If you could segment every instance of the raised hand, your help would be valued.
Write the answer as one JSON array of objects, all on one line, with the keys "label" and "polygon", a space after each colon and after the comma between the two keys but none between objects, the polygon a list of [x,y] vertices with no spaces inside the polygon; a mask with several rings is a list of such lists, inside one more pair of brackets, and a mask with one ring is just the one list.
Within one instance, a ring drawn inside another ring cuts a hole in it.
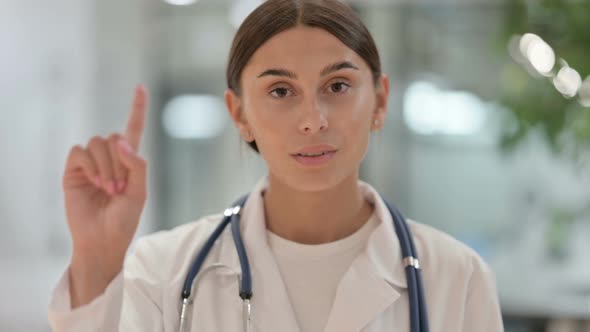
[{"label": "raised hand", "polygon": [[137,154],[144,127],[147,104],[147,94],[143,86],[137,86],[125,133],[123,134],[114,133],[106,137],[95,136],[84,146],[76,145],[71,149],[67,159],[63,180],[63,187],[67,220],[73,243],[73,252],[70,268],[70,286],[72,307],[87,303],[102,293],[108,284],[121,270],[126,252],[137,228],[147,195],[147,162]]}]

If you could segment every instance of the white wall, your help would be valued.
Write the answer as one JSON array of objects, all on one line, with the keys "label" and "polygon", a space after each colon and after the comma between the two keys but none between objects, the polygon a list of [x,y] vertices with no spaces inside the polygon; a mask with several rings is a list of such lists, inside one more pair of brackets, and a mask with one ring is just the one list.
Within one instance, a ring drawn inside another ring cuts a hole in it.
[{"label": "white wall", "polygon": [[[0,6],[0,270],[0,331],[47,331],[46,308],[51,288],[68,262],[70,245],[63,207],[61,177],[67,153],[72,145],[85,142],[95,134],[104,134],[123,130],[134,84],[141,81],[151,85],[150,77],[145,71],[146,63],[143,49],[147,40],[142,27],[144,11],[138,10],[141,1],[105,1],[75,0],[38,1],[30,0],[2,0]],[[149,230],[155,205],[151,197],[141,226],[143,232]],[[150,132],[146,136],[149,147]],[[110,18],[106,25],[105,14]]]}]

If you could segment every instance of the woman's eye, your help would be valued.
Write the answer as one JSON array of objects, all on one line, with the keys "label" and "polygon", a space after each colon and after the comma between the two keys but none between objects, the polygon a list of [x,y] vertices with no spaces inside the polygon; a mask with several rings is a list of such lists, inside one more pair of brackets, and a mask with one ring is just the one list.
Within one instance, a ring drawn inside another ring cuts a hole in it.
[{"label": "woman's eye", "polygon": [[[346,83],[342,82],[335,82],[329,86],[329,92],[339,94],[343,93],[351,86]],[[292,93],[289,88],[280,87],[271,91],[270,93],[273,97],[281,99],[287,97],[289,97]]]},{"label": "woman's eye", "polygon": [[350,87],[349,85],[343,82],[338,82],[331,84],[330,87],[331,92],[337,93],[341,93],[345,91],[346,91],[346,89]]},{"label": "woman's eye", "polygon": [[288,93],[289,93],[289,89],[285,88],[276,88],[270,92],[272,96],[279,98],[282,98],[287,97]]}]

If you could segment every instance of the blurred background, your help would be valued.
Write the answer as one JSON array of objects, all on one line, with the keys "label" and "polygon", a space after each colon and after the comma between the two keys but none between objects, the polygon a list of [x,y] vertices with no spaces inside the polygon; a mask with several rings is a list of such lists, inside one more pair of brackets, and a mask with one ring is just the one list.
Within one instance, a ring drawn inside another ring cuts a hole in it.
[{"label": "blurred background", "polygon": [[[409,217],[447,232],[476,249],[495,271],[506,331],[590,331],[590,22],[590,1],[494,0],[348,0],[368,25],[380,49],[384,71],[392,78],[389,116],[384,130],[374,135],[361,177],[371,183]],[[134,85],[144,82],[150,93],[149,117],[141,152],[149,161],[149,196],[138,236],[175,226],[224,209],[237,195],[247,191],[266,171],[261,159],[242,143],[225,110],[223,98],[227,57],[235,29],[261,0],[54,0],[1,0],[0,5],[0,139],[0,331],[48,331],[46,309],[53,286],[66,268],[70,255],[70,242],[64,214],[61,179],[66,156],[72,144],[83,144],[93,136],[124,130]]]}]

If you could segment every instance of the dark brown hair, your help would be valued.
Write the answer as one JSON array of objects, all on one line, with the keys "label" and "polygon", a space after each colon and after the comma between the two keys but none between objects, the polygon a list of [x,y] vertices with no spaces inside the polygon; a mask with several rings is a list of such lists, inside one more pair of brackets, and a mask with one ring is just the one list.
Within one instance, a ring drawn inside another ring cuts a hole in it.
[{"label": "dark brown hair", "polygon": [[[286,30],[300,25],[304,26],[321,28],[332,34],[366,61],[372,72],[374,83],[376,85],[381,74],[381,66],[378,51],[373,38],[364,24],[351,7],[338,0],[267,0],[250,14],[241,25],[236,34],[232,43],[226,75],[228,88],[232,89],[237,96],[241,95],[241,75],[245,66],[258,48],[275,35]],[[255,142],[251,142],[250,145],[255,151],[259,151]]]}]

